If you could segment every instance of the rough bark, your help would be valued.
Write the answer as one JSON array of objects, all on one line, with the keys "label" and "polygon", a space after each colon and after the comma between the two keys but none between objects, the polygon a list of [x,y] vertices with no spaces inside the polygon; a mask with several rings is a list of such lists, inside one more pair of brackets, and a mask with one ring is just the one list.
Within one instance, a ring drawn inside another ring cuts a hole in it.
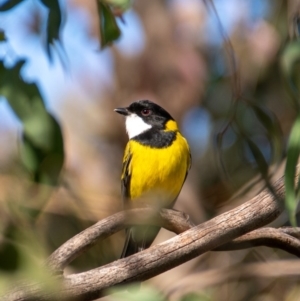
[{"label": "rough bark", "polygon": [[[264,245],[278,247],[299,256],[299,229],[282,228],[278,229],[266,228],[258,229],[274,220],[283,210],[283,204],[284,187],[282,178],[273,185],[277,197],[265,190],[249,201],[202,224],[193,227],[186,215],[177,211],[163,210],[158,213],[148,208],[131,210],[118,213],[101,221],[70,239],[49,257],[47,264],[54,272],[58,272],[79,255],[98,241],[120,230],[129,225],[149,223],[159,225],[180,234],[169,240],[127,258],[121,259],[101,267],[83,273],[61,276],[63,285],[59,290],[59,300],[66,298],[84,300],[92,300],[103,295],[105,289],[126,283],[137,281],[143,281],[179,265],[210,250],[223,250],[245,248],[255,245]],[[5,300],[55,300],[57,292],[44,292],[36,285],[29,285],[17,287],[15,291],[5,296]]]}]

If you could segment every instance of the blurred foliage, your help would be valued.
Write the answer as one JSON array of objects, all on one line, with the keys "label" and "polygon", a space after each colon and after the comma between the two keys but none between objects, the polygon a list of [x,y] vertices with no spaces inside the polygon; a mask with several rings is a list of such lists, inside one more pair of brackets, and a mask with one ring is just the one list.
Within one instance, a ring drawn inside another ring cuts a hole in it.
[{"label": "blurred foliage", "polygon": [[[276,164],[282,160],[283,154],[283,140],[282,133],[279,122],[272,112],[268,109],[255,102],[244,101],[240,101],[233,104],[233,114],[229,121],[225,125],[223,129],[217,134],[217,145],[216,149],[220,157],[220,164],[223,168],[224,175],[227,171],[227,167],[224,164],[222,157],[222,144],[227,131],[231,129],[241,141],[243,141],[246,151],[242,153],[245,157],[245,160],[249,159],[249,155],[254,168],[259,172],[263,180],[268,182],[269,172],[269,165]],[[270,151],[270,152],[260,149],[261,145],[254,140],[263,135]]]},{"label": "blurred foliage", "polygon": [[0,42],[6,41],[6,37],[4,31],[0,29]]},{"label": "blurred foliage", "polygon": [[60,127],[58,123],[46,109],[37,85],[32,83],[28,83],[23,80],[20,74],[21,69],[26,61],[18,61],[12,68],[7,68],[2,60],[0,62],[0,94],[6,97],[11,107],[23,125],[22,144],[20,148],[22,163],[34,181],[45,184],[54,185],[58,184],[59,175],[63,165],[64,158],[63,139]]},{"label": "blurred foliage", "polygon": [[8,1],[4,1],[0,6],[0,11],[2,12],[7,11],[13,8],[17,5],[23,2],[25,0],[6,0]]},{"label": "blurred foliage", "polygon": [[296,170],[297,164],[299,159],[300,151],[300,116],[299,114],[293,126],[291,131],[287,148],[287,158],[285,172],[285,191],[286,189],[285,197],[285,201],[286,207],[289,213],[290,222],[293,226],[297,226],[296,215],[296,210],[299,198],[299,188],[300,190],[299,182],[299,178],[295,186]]},{"label": "blurred foliage", "polygon": [[[21,60],[17,61],[14,66],[10,67],[6,66],[2,59],[0,62],[0,95],[5,96],[13,111],[22,123],[22,138],[20,142],[19,154],[23,168],[20,173],[23,177],[40,184],[56,186],[58,183],[64,160],[64,152],[62,132],[59,125],[55,119],[46,109],[40,92],[36,84],[24,81],[20,73],[25,61]],[[2,242],[0,248],[0,274],[2,275],[0,285],[0,289],[2,293],[8,289],[12,288],[12,283],[25,278],[31,281],[40,282],[45,290],[52,290],[60,284],[48,272],[40,268],[43,261],[46,257],[46,253],[34,226],[37,217],[40,213],[43,206],[49,197],[48,189],[44,189],[41,185],[39,192],[30,196],[40,198],[40,209],[36,209],[30,208],[30,203],[28,194],[23,194],[22,204],[13,203],[8,205],[9,207],[2,206],[2,217],[6,210],[10,211],[9,215],[1,220],[2,238]],[[27,186],[29,194],[32,185]]]},{"label": "blurred foliage", "polygon": [[[291,130],[287,147],[287,159],[285,171],[285,186],[286,190],[285,201],[285,205],[288,212],[290,221],[293,226],[297,226],[296,215],[297,214],[296,210],[299,198],[299,182],[295,184],[296,167],[299,159],[300,151],[300,105],[299,101],[300,91],[300,53],[300,43],[299,38],[288,43],[284,49],[281,60],[281,65],[283,73],[291,92],[293,104],[299,114],[293,125]],[[298,32],[298,23],[296,23],[297,28],[296,29]]]},{"label": "blurred foliage", "polygon": [[102,48],[106,46],[112,42],[120,37],[121,33],[116,21],[115,17],[110,7],[105,3],[101,1],[97,1],[99,17],[100,17],[100,30],[101,44]]},{"label": "blurred foliage", "polygon": [[[119,27],[116,21],[116,16],[121,17],[124,12],[129,8],[131,4],[131,0],[97,0],[98,12],[99,16],[100,32],[100,36],[101,44],[102,48],[110,44],[119,38],[121,34]],[[63,24],[62,19],[62,13],[61,6],[58,0],[39,0],[48,8],[46,43],[46,50],[49,58],[52,60],[51,46],[55,46],[55,43],[62,44],[62,41],[60,37],[60,33]],[[16,6],[20,4],[26,0],[5,0],[0,6],[0,12],[4,12],[12,9]]]},{"label": "blurred foliage", "polygon": [[[178,209],[188,213],[195,223],[199,223],[250,198],[266,185],[270,185],[270,179],[279,177],[285,172],[280,168],[285,158],[286,204],[290,220],[294,226],[299,218],[296,209],[299,192],[299,183],[294,183],[295,169],[300,153],[299,96],[299,69],[300,47],[297,31],[293,40],[288,37],[287,19],[296,20],[297,13],[288,11],[293,6],[283,1],[266,1],[267,13],[262,14],[263,4],[259,1],[241,1],[239,21],[228,27],[228,20],[234,20],[234,15],[218,9],[222,2],[215,1],[215,10],[210,10],[210,0],[205,7],[201,1],[162,1],[98,0],[94,1],[72,0],[63,3],[57,0],[41,0],[29,10],[28,19],[14,22],[17,29],[25,29],[23,43],[40,43],[51,66],[56,66],[62,49],[65,55],[59,59],[64,71],[70,70],[72,84],[57,80],[55,70],[47,80],[56,83],[50,87],[59,95],[55,110],[50,112],[43,94],[42,67],[35,80],[27,80],[25,66],[40,57],[21,55],[5,23],[0,24],[0,44],[5,46],[0,58],[0,95],[4,97],[23,128],[2,143],[0,151],[0,229],[1,233],[0,256],[0,291],[8,289],[19,279],[39,280],[51,291],[57,285],[40,266],[45,258],[66,240],[95,222],[121,209],[119,183],[122,155],[127,138],[122,120],[113,115],[113,109],[140,98],[149,98],[165,107],[180,124],[192,147],[193,166],[176,205]],[[116,291],[106,300],[169,300],[186,276],[193,275],[199,285],[178,297],[180,301],[223,300],[237,301],[246,300],[299,300],[299,279],[239,279],[227,279],[224,269],[255,262],[293,258],[286,253],[268,248],[257,248],[234,252],[208,253],[186,264],[154,278],[142,285],[142,289],[133,294]],[[99,244],[77,259],[67,268],[69,273],[87,270],[104,264],[118,258],[123,242],[123,235],[119,233]],[[143,47],[133,40],[127,41],[132,53],[128,54],[117,41],[122,39],[121,28],[130,28],[131,23],[126,20],[127,9],[139,18],[142,35],[138,40]],[[8,0],[0,3],[0,13],[14,14],[30,1]],[[101,54],[107,52],[113,60],[111,68],[102,78],[98,70],[106,70]],[[67,24],[76,11],[84,12],[84,18],[76,17],[77,26],[67,32]],[[157,240],[164,241],[172,235],[163,230]],[[274,223],[289,225],[288,218],[284,216]],[[217,29],[212,30],[208,25],[214,22],[219,13]],[[80,34],[85,36],[78,45],[74,43]],[[82,50],[91,47],[90,52],[78,53],[75,48]],[[73,65],[82,61],[77,74]],[[99,44],[91,46],[91,42],[99,39]],[[239,198],[229,201],[238,192]],[[32,42],[37,33],[42,36]],[[71,48],[70,40],[77,46]],[[79,33],[79,26],[85,30]],[[295,20],[293,26],[299,26]]]},{"label": "blurred foliage", "polygon": [[299,51],[300,45],[300,41],[296,40],[291,42],[286,45],[282,54],[281,61],[281,66],[283,74],[286,79],[288,83],[293,96],[292,100],[294,100],[294,105],[299,111],[299,92],[300,84],[299,79],[300,58]]},{"label": "blurred foliage", "polygon": [[110,299],[113,301],[140,301],[138,300],[150,301],[154,300],[159,301],[164,301],[166,300],[156,289],[149,287],[144,288],[146,289],[141,290],[139,286],[140,285],[133,284],[131,285],[127,285],[126,287],[127,291],[123,289],[118,289],[108,290],[109,295],[110,294],[114,294],[112,298]]},{"label": "blurred foliage", "polygon": [[45,292],[57,291],[61,284],[50,272],[45,269],[40,269],[45,259],[46,253],[40,241],[36,239],[33,234],[28,231],[23,229],[9,228],[6,234],[5,243],[1,245],[0,254],[1,258],[6,260],[1,260],[0,271],[1,280],[0,285],[0,295],[14,288],[17,281],[21,282],[25,279],[30,282],[38,283]]},{"label": "blurred foliage", "polygon": [[213,300],[210,297],[199,294],[191,293],[184,296],[179,300],[182,301],[208,301]]},{"label": "blurred foliage", "polygon": [[[59,34],[61,27],[62,23],[62,19],[60,6],[58,0],[40,0],[48,9],[47,27],[46,42],[46,47],[47,53],[50,59],[52,58],[51,52],[50,50],[50,46],[53,46],[54,43],[60,41]],[[0,12],[4,12],[12,9],[16,6],[24,2],[24,0],[7,0],[0,4]]]},{"label": "blurred foliage", "polygon": [[50,59],[52,58],[50,47],[51,45],[52,47],[55,42],[59,42],[61,43],[60,37],[59,37],[62,24],[62,16],[60,7],[59,2],[58,0],[41,0],[42,3],[48,8],[49,12],[48,11],[47,26],[47,32],[46,47],[47,53]]}]

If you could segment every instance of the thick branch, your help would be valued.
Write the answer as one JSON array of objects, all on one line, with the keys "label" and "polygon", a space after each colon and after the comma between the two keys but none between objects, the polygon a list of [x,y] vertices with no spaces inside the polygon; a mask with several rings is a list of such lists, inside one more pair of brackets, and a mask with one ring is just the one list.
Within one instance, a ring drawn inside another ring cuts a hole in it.
[{"label": "thick branch", "polygon": [[81,254],[95,244],[113,234],[131,225],[144,224],[160,226],[168,230],[179,234],[195,226],[190,221],[188,215],[178,211],[164,209],[158,212],[150,208],[142,208],[140,209],[135,209],[119,212],[100,221],[94,225],[81,232],[69,240],[60,247],[48,258],[47,265],[54,271],[61,271],[65,266],[71,262]]},{"label": "thick branch", "polygon": [[[234,209],[224,213],[203,224],[194,227],[171,239],[163,243],[150,248],[127,258],[121,259],[107,265],[83,273],[66,276],[60,299],[64,296],[68,296],[72,298],[78,297],[84,300],[92,300],[102,295],[104,289],[120,284],[135,281],[143,281],[181,264],[203,253],[216,248],[248,232],[252,231],[273,221],[282,211],[282,205],[271,195],[265,190],[256,197]],[[30,300],[24,294],[22,290],[18,290],[7,296],[5,300]],[[283,197],[283,180],[281,179],[275,183],[275,191],[281,200]],[[39,294],[39,300],[53,299],[54,297],[52,293],[47,292]]]},{"label": "thick branch", "polygon": [[[49,267],[55,271],[61,271],[64,267],[91,247],[96,243],[121,230],[127,226],[139,224],[150,224],[160,226],[170,231],[180,234],[194,226],[189,220],[187,216],[183,213],[178,211],[164,209],[159,212],[153,210],[149,208],[134,209],[117,213],[102,220],[73,237],[56,250],[49,258],[47,262]],[[278,229],[270,228],[265,228],[257,229],[219,247],[214,251],[223,251],[244,249],[256,246],[267,246],[282,249],[290,253],[300,257],[300,241],[291,236],[300,237],[300,229],[287,227]]]}]

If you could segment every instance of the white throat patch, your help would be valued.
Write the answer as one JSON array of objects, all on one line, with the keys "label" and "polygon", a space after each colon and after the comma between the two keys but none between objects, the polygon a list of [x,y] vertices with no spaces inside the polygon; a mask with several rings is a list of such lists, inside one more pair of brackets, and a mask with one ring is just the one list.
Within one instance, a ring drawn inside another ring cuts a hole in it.
[{"label": "white throat patch", "polygon": [[142,118],[135,114],[131,114],[127,116],[126,117],[126,130],[130,139],[144,132],[152,127],[152,126],[144,122]]}]

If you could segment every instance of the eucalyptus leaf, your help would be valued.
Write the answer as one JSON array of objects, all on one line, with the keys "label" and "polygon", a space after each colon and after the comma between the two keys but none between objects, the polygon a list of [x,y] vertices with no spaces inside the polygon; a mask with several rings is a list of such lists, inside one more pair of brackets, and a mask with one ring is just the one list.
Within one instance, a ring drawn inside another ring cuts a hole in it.
[{"label": "eucalyptus leaf", "polygon": [[62,15],[60,5],[58,0],[41,0],[42,3],[48,8],[47,29],[46,47],[47,53],[49,58],[52,59],[51,51],[50,47],[54,45],[55,42],[60,42],[61,44],[60,37],[60,32],[62,25]]},{"label": "eucalyptus leaf", "polygon": [[13,8],[17,5],[24,1],[25,0],[8,0],[4,2],[0,5],[0,12],[8,11],[9,10]]},{"label": "eucalyptus leaf", "polygon": [[0,42],[4,42],[7,41],[7,38],[5,34],[4,30],[0,29]]},{"label": "eucalyptus leaf", "polygon": [[117,8],[121,10],[123,11],[121,12],[123,12],[129,8],[131,6],[132,0],[102,0],[102,2],[107,3],[107,4]]},{"label": "eucalyptus leaf", "polygon": [[23,125],[23,140],[20,148],[22,163],[34,181],[51,185],[56,185],[58,181],[60,172],[64,161],[64,147],[62,133],[59,124],[55,119],[46,109],[42,97],[36,84],[25,82],[20,75],[21,69],[26,61],[22,60],[16,63],[13,67],[7,68],[1,60],[0,63],[0,94],[6,97],[11,107]]},{"label": "eucalyptus leaf", "polygon": [[299,108],[299,101],[298,101],[300,94],[300,41],[296,40],[291,42],[286,45],[282,54],[281,59],[281,68],[286,79],[288,83],[295,98],[297,107]]},{"label": "eucalyptus leaf", "polygon": [[300,150],[300,116],[299,114],[293,125],[289,138],[287,149],[287,157],[285,171],[285,207],[288,212],[290,221],[293,226],[297,226],[296,219],[296,209],[298,201],[297,196],[297,191],[299,189],[295,187],[295,180],[297,163],[299,158]]},{"label": "eucalyptus leaf", "polygon": [[114,15],[109,5],[101,1],[97,1],[99,18],[100,29],[101,47],[103,48],[119,38],[121,34],[121,32],[118,26]]}]

